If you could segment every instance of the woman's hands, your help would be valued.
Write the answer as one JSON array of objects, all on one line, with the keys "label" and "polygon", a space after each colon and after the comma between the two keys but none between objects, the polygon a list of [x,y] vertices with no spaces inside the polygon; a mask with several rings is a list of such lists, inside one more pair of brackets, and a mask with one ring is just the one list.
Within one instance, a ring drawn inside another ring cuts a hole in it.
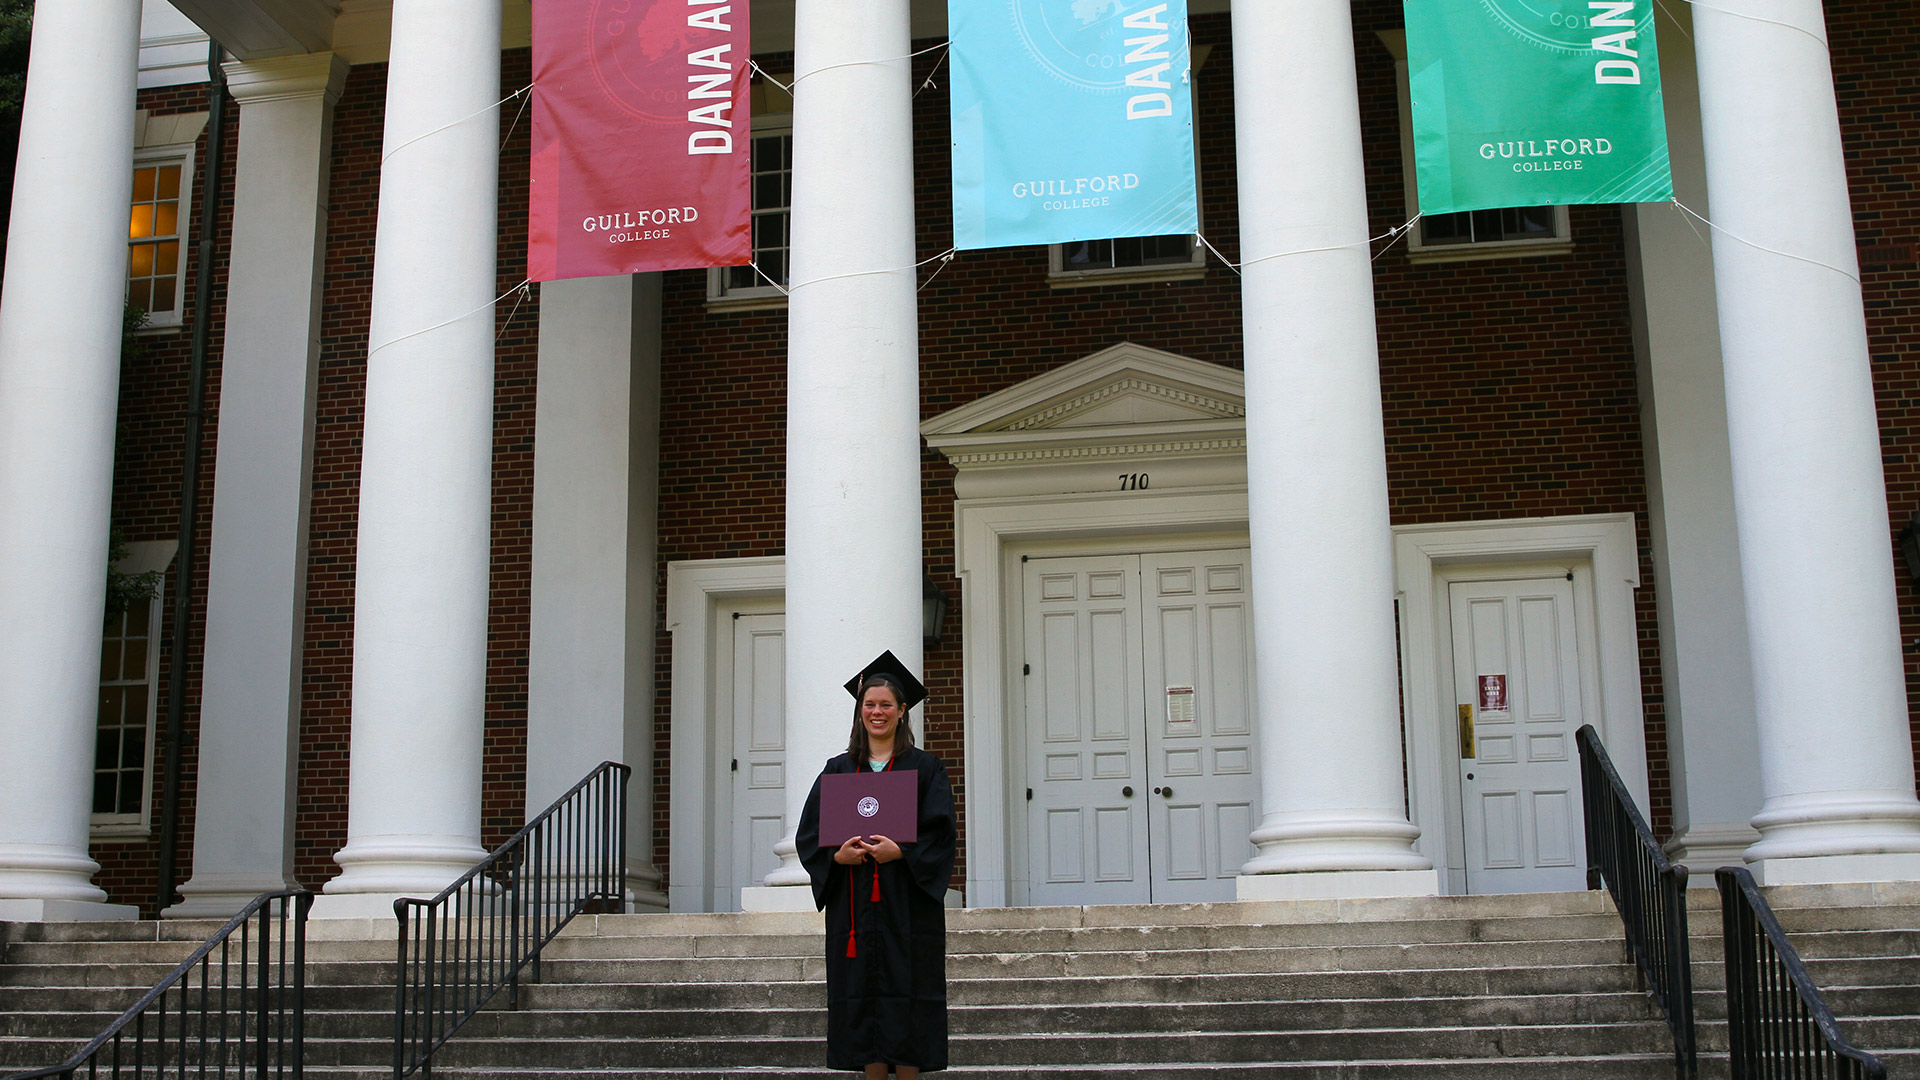
[{"label": "woman's hands", "polygon": [[854,865],[870,857],[880,864],[902,858],[902,852],[897,843],[888,837],[877,835],[868,837],[852,837],[835,851],[834,862],[846,865]]}]

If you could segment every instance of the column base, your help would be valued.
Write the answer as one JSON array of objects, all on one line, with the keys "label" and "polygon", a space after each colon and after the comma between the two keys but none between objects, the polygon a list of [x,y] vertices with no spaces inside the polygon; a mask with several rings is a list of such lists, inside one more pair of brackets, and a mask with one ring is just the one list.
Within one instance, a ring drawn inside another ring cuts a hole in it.
[{"label": "column base", "polygon": [[1662,849],[1671,862],[1685,866],[1689,873],[1689,886],[1693,888],[1714,888],[1713,871],[1722,866],[1745,865],[1745,850],[1760,839],[1758,831],[1745,824],[1707,824],[1691,827],[1666,842]]},{"label": "column base", "polygon": [[1920,881],[1920,853],[1901,852],[1803,857],[1764,858],[1749,864],[1748,869],[1762,886],[1892,881]]},{"label": "column base", "polygon": [[810,885],[806,886],[787,885],[746,887],[741,890],[741,910],[749,912],[813,912],[817,910]]},{"label": "column base", "polygon": [[1436,868],[1419,870],[1376,870],[1320,871],[1266,874],[1242,874],[1236,878],[1236,900],[1245,901],[1320,899],[1346,899],[1431,896],[1440,894],[1440,875]]},{"label": "column base", "polygon": [[107,893],[90,880],[101,867],[83,851],[52,845],[30,844],[0,844],[0,901],[18,899],[22,900],[105,905]]},{"label": "column base", "polygon": [[182,901],[161,911],[162,919],[205,918],[229,919],[260,894],[299,887],[277,876],[250,874],[197,874],[178,888]]},{"label": "column base", "polygon": [[627,876],[625,904],[627,912],[634,913],[664,912],[669,910],[669,897],[660,887],[662,876],[657,869],[648,866],[638,870],[630,869]]},{"label": "column base", "polygon": [[0,899],[0,922],[77,922],[100,921],[134,921],[140,918],[139,907],[87,901],[32,899]]}]

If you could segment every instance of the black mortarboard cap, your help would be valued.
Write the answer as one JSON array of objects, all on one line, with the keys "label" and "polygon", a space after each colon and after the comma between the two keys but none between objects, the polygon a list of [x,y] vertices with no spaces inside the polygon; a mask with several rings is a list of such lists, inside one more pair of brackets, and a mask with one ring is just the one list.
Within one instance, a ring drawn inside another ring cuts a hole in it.
[{"label": "black mortarboard cap", "polygon": [[890,650],[883,653],[845,684],[846,691],[858,701],[860,697],[860,684],[871,675],[878,673],[885,674],[898,684],[904,696],[901,703],[904,709],[911,710],[927,697],[926,688]]}]

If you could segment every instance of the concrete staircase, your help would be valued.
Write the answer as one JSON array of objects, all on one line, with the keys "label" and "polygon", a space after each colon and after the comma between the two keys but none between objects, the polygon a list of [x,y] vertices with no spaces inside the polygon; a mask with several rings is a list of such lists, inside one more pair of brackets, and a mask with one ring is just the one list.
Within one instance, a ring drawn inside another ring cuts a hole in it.
[{"label": "concrete staircase", "polygon": [[[1671,1040],[1625,959],[1618,919],[1601,893],[1520,896],[993,910],[949,913],[949,969],[953,1076],[1160,1079],[1215,1073],[1310,1080],[1411,1077],[1435,1080],[1671,1077]],[[543,1078],[775,1077],[792,1080],[848,1075],[821,1070],[824,992],[818,915],[581,916],[548,950],[542,984],[523,988],[521,1010],[492,1009],[471,1021],[434,1059],[436,1076]],[[215,923],[11,925],[0,966],[0,1074],[55,1063],[100,1029],[215,928]],[[1894,1077],[1920,1075],[1920,885],[1803,887],[1772,890],[1773,902],[1853,1040],[1887,1059]],[[368,1080],[391,1073],[392,950],[387,924],[345,921],[312,924],[306,1073],[311,1077]],[[1691,916],[1704,1077],[1726,1076],[1717,896],[1699,889]]]}]

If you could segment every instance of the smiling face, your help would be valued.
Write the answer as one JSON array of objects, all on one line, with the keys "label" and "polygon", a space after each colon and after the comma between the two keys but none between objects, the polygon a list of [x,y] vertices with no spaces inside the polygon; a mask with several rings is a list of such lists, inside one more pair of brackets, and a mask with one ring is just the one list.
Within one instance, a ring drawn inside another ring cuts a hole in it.
[{"label": "smiling face", "polygon": [[891,687],[883,684],[871,686],[864,692],[861,702],[861,720],[871,745],[888,746],[892,743],[903,712],[899,698]]}]

